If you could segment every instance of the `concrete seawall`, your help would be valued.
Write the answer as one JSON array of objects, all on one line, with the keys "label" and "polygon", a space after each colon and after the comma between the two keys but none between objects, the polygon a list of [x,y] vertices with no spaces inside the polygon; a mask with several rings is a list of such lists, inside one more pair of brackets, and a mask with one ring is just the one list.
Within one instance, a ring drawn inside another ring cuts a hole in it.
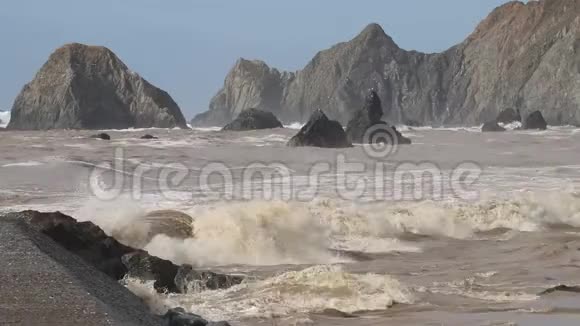
[{"label": "concrete seawall", "polygon": [[162,320],[150,313],[141,300],[115,281],[87,264],[80,258],[70,253],[44,235],[32,229],[15,215],[0,216],[0,325],[55,326],[81,325],[90,326],[96,325],[157,326],[162,325]]}]

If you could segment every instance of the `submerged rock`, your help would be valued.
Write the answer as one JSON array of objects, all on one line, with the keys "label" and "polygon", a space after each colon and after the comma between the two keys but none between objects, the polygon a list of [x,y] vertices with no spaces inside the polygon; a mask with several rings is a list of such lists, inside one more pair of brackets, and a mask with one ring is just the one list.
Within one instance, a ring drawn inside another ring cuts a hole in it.
[{"label": "submerged rock", "polygon": [[145,222],[150,225],[149,236],[150,241],[155,235],[163,234],[171,238],[184,239],[193,237],[194,233],[194,229],[193,224],[194,220],[189,214],[174,210],[159,210],[150,212],[145,215]]},{"label": "submerged rock", "polygon": [[187,313],[184,308],[178,307],[179,308],[170,309],[163,317],[166,326],[231,326],[228,322],[223,321],[219,322],[210,322],[204,319],[200,316],[192,313]]},{"label": "submerged rock", "polygon": [[150,255],[144,251],[137,251],[127,254],[122,257],[122,261],[127,271],[126,276],[145,281],[154,281],[154,288],[161,293],[165,292],[178,293],[178,290],[175,284],[175,277],[179,268],[179,267],[169,261]]},{"label": "submerged rock", "polygon": [[165,326],[206,326],[209,322],[200,316],[192,313],[187,313],[184,309],[179,307],[179,308],[170,309],[163,317],[166,323]]},{"label": "submerged rock", "polygon": [[148,134],[144,135],[139,138],[141,139],[147,140],[158,139],[158,137]]},{"label": "submerged rock", "polygon": [[96,134],[89,137],[95,139],[107,140],[111,140],[111,138],[109,134],[105,133],[98,133],[100,134]]},{"label": "submerged rock", "polygon": [[208,290],[215,290],[228,288],[241,283],[245,279],[240,276],[236,276],[219,274],[208,271],[200,271],[194,270],[192,266],[188,265],[182,265],[179,269],[175,278],[175,283],[180,293],[198,292]]},{"label": "submerged rock", "polygon": [[557,292],[579,293],[580,293],[580,286],[559,285],[545,290],[538,294],[539,295],[545,295]]},{"label": "submerged rock", "polygon": [[223,130],[241,131],[265,129],[282,128],[283,126],[273,113],[266,111],[252,108],[242,111],[235,120],[225,126]]},{"label": "submerged rock", "polygon": [[336,148],[343,148],[352,147],[343,128],[339,122],[328,119],[328,118],[322,110],[316,110],[311,116],[307,124],[292,138],[290,140],[287,145],[293,147],[311,146],[315,147]]},{"label": "submerged rock", "polygon": [[506,131],[506,129],[499,125],[498,122],[494,121],[489,121],[491,122],[486,122],[482,127],[482,132],[501,132]]},{"label": "submerged rock", "polygon": [[423,125],[423,124],[416,120],[410,119],[408,119],[404,121],[404,123],[405,125],[411,127],[422,127]]},{"label": "submerged rock", "polygon": [[381,120],[383,114],[383,110],[380,98],[374,90],[371,90],[366,97],[363,107],[358,111],[354,115],[347,125],[346,133],[351,143],[376,143],[405,144],[411,144],[411,140],[403,136],[396,128]]},{"label": "submerged rock", "polygon": [[496,120],[497,123],[509,124],[515,122],[521,122],[522,120],[519,110],[515,110],[512,108],[508,108],[502,111],[501,111]]},{"label": "submerged rock", "polygon": [[12,117],[8,126],[9,129],[123,129],[131,127],[140,128],[157,127],[161,128],[186,127],[186,121],[179,107],[168,93],[154,86],[131,70],[110,50],[104,47],[72,43],[57,49],[39,71],[33,81],[24,86],[14,103],[12,110]]},{"label": "submerged rock", "polygon": [[534,111],[527,117],[523,124],[523,129],[527,129],[528,130],[533,129],[546,130],[547,128],[547,123],[544,118],[541,112],[539,111]]}]

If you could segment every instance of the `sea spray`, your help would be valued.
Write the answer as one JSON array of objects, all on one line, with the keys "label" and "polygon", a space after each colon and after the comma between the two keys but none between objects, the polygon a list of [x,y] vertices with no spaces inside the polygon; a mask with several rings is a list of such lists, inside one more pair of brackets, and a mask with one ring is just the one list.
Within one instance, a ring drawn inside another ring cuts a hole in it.
[{"label": "sea spray", "polygon": [[521,232],[537,232],[557,224],[580,227],[580,198],[572,193],[524,193],[511,200],[485,200],[479,203],[441,202],[385,202],[373,204],[359,204],[336,200],[320,200],[312,202],[277,202],[273,201],[221,202],[199,206],[183,210],[194,218],[193,237],[184,239],[171,238],[165,235],[157,235],[149,242],[143,243],[150,230],[149,224],[141,222],[148,211],[128,201],[93,202],[73,215],[83,220],[91,220],[124,243],[146,249],[153,254],[180,264],[186,263],[198,266],[308,264],[326,264],[352,261],[339,256],[336,252],[386,253],[395,251],[402,252],[421,252],[421,242],[410,241],[406,235],[412,234],[431,237],[444,237],[468,240],[481,238],[480,233],[501,229],[506,229]]},{"label": "sea spray", "polygon": [[141,248],[147,243],[148,235],[150,231],[150,224],[144,222],[146,211],[140,207],[137,203],[126,198],[122,198],[112,201],[103,201],[95,199],[91,199],[72,215],[80,221],[90,221],[96,224],[103,229],[103,231],[126,245],[137,248]]},{"label": "sea spray", "polygon": [[385,310],[397,303],[410,304],[414,302],[413,293],[404,285],[389,275],[371,274],[354,274],[344,271],[342,267],[334,265],[320,265],[297,271],[289,271],[267,279],[246,282],[226,290],[204,292],[188,295],[170,295],[167,299],[170,305],[186,307],[214,319],[234,319],[252,317],[266,318],[320,312],[331,309],[347,313],[353,313],[359,311],[374,311]]},{"label": "sea spray", "polygon": [[1,111],[0,109],[0,128],[5,128],[9,124],[11,116],[11,112],[9,111]]},{"label": "sea spray", "polygon": [[195,218],[193,238],[182,240],[172,238],[162,235],[156,237],[144,248],[152,254],[180,263],[186,263],[203,266],[236,264],[255,265],[299,264],[312,263],[326,263],[340,261],[329,251],[330,243],[330,234],[318,220],[308,212],[307,206],[278,202],[250,202],[233,204],[222,203],[215,206],[198,209],[189,213]]}]

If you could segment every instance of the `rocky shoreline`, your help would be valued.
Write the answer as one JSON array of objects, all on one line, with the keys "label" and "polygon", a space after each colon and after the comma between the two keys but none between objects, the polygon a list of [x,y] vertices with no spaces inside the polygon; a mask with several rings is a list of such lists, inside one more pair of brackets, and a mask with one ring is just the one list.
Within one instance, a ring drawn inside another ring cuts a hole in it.
[{"label": "rocky shoreline", "polygon": [[[197,315],[185,312],[181,307],[175,307],[162,316],[158,316],[149,310],[146,304],[122,285],[123,280],[153,281],[155,289],[161,293],[187,293],[193,289],[223,289],[239,284],[245,279],[240,276],[225,275],[206,271],[199,271],[188,265],[178,266],[168,261],[150,255],[145,251],[129,247],[106,235],[103,230],[91,222],[80,222],[61,213],[42,213],[34,211],[24,211],[0,216],[0,258],[8,263],[8,268],[0,271],[0,280],[3,286],[0,292],[0,324],[47,325],[102,325],[100,318],[107,319],[108,325],[158,325],[175,326],[198,325],[230,325],[226,322],[210,322]],[[44,314],[48,308],[37,306],[37,301],[47,297],[62,316],[48,316]],[[75,288],[59,287],[62,282]],[[100,304],[95,306],[93,300],[98,300]],[[78,294],[80,288],[87,290]],[[4,299],[8,305],[1,305]]]}]

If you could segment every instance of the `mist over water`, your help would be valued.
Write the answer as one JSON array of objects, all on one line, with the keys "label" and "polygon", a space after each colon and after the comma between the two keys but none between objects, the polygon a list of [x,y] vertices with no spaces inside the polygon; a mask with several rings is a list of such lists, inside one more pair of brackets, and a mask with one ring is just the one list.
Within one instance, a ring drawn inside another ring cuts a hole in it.
[{"label": "mist over water", "polygon": [[9,111],[4,111],[0,110],[0,128],[4,128],[7,126],[10,121],[11,116],[11,112]]},{"label": "mist over water", "polygon": [[[553,128],[543,132],[514,131],[498,134],[482,134],[471,128],[442,129],[400,127],[415,143],[380,161],[392,169],[405,162],[432,162],[446,174],[463,161],[476,162],[484,171],[473,187],[479,196],[464,201],[446,186],[440,199],[424,198],[401,201],[376,200],[372,187],[357,200],[347,200],[336,193],[338,175],[332,173],[317,180],[311,199],[269,200],[260,195],[264,184],[259,180],[246,184],[241,176],[245,166],[257,162],[283,162],[292,172],[287,178],[275,179],[274,186],[289,185],[301,191],[306,190],[309,169],[318,161],[336,165],[336,156],[343,153],[350,162],[362,162],[371,167],[377,163],[359,146],[341,151],[305,148],[289,149],[284,144],[297,130],[287,129],[234,133],[209,130],[142,130],[108,131],[113,139],[109,142],[90,139],[88,131],[4,132],[0,144],[0,181],[0,211],[35,209],[45,211],[60,210],[82,221],[92,221],[125,244],[146,249],[153,255],[205,269],[247,275],[245,283],[226,290],[208,291],[202,289],[189,295],[158,295],[150,285],[128,280],[128,287],[158,311],[178,305],[212,319],[232,319],[234,325],[277,324],[364,325],[384,324],[419,325],[428,322],[463,325],[488,325],[492,322],[541,325],[547,316],[563,325],[574,325],[578,300],[573,295],[559,294],[544,297],[537,294],[558,284],[580,285],[580,196],[576,191],[580,183],[580,131],[570,127]],[[151,235],[153,228],[146,214],[161,210],[174,210],[192,216],[193,236],[177,239],[163,234]],[[198,184],[204,167],[218,161],[232,175],[231,186],[212,179],[212,194]],[[108,200],[96,198],[90,183],[91,172],[105,162],[111,164],[98,178],[99,184],[120,186],[119,196]],[[178,163],[189,175],[180,184],[167,183],[162,190],[158,181],[165,165]],[[254,198],[229,200],[214,196],[229,188],[256,190]],[[379,177],[370,170],[354,174],[349,182],[364,180],[373,185]],[[138,183],[131,177],[137,167],[148,167]],[[410,183],[396,183],[387,177],[385,187],[400,187]],[[155,134],[160,140],[139,140],[143,133]],[[128,178],[129,182],[115,183],[115,171]],[[115,147],[124,149],[122,158],[115,157]],[[135,185],[140,185],[137,197],[134,192]],[[343,319],[345,313],[357,317]]]}]

